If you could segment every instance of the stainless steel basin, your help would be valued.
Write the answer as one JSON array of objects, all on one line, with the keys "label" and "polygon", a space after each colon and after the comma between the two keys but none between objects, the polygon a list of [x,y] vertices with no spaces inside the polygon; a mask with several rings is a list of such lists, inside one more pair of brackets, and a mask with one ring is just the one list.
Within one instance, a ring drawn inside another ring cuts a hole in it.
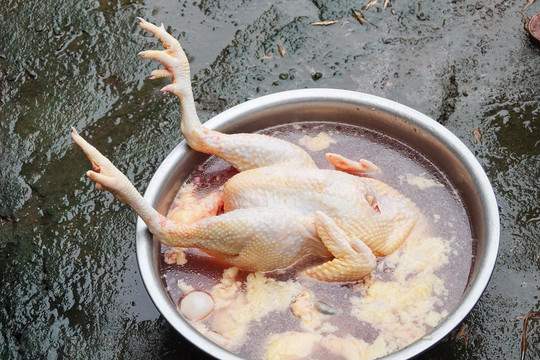
[{"label": "stainless steel basin", "polygon": [[[445,173],[460,195],[467,209],[476,243],[474,260],[467,287],[459,303],[442,323],[421,339],[384,359],[405,359],[417,355],[439,341],[457,326],[472,309],[482,294],[489,280],[495,264],[499,245],[499,217],[497,203],[490,183],[484,171],[468,148],[452,133],[432,119],[410,108],[382,98],[356,92],[332,89],[306,89],[283,92],[258,98],[236,106],[218,115],[205,123],[206,127],[228,133],[251,132],[272,126],[291,122],[314,121],[326,121],[353,124],[375,130],[395,138],[419,151]],[[174,328],[195,345],[218,359],[239,359],[241,358],[216,345],[196,331],[183,319],[170,299],[160,277],[159,267],[159,244],[153,240],[143,221],[139,218],[137,224],[136,240],[137,256],[143,281],[155,305]],[[181,184],[192,170],[208,156],[192,151],[183,140],[166,158],[155,173],[144,196],[160,213],[166,213]]]}]

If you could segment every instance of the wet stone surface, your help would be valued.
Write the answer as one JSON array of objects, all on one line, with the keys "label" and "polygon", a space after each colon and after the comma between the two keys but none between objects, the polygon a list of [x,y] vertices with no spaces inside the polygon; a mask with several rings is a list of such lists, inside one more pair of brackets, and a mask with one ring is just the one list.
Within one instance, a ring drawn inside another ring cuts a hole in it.
[{"label": "wet stone surface", "polygon": [[[90,164],[69,139],[69,125],[74,126],[125,172],[142,192],[161,161],[180,140],[180,112],[176,99],[158,92],[167,80],[151,81],[146,78],[155,65],[136,56],[139,51],[157,47],[156,40],[139,29],[136,15],[167,26],[174,36],[181,39],[190,59],[199,115],[203,120],[248,99],[284,90],[314,87],[335,87],[374,94],[408,105],[438,120],[468,145],[484,167],[493,184],[500,208],[502,227],[499,258],[491,281],[475,309],[448,337],[419,358],[424,359],[467,359],[520,358],[523,317],[528,311],[540,311],[540,204],[540,49],[529,40],[519,13],[527,1],[391,1],[385,10],[381,1],[362,14],[370,22],[362,24],[351,13],[361,8],[362,2],[349,0],[277,1],[210,0],[196,1],[134,1],[0,0],[0,359],[73,358],[169,358],[198,359],[207,357],[175,332],[154,308],[142,284],[135,259],[135,214],[108,194],[94,192],[92,183],[83,176]],[[540,358],[540,321],[529,320],[527,359]],[[540,11],[540,2],[533,2],[524,12],[529,18]],[[339,20],[331,26],[313,26],[312,22]]]}]

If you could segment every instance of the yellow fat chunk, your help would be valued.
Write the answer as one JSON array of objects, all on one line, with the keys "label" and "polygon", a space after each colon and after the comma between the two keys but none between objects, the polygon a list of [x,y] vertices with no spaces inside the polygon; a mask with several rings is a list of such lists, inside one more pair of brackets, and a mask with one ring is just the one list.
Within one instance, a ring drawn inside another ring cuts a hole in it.
[{"label": "yellow fat chunk", "polygon": [[306,135],[299,139],[298,143],[306,148],[311,151],[320,151],[328,148],[331,144],[335,144],[337,141],[325,132],[321,132],[314,137]]},{"label": "yellow fat chunk", "polygon": [[292,281],[283,282],[268,278],[261,273],[255,273],[248,275],[245,285],[245,292],[239,290],[243,283],[236,281],[238,268],[231,268],[224,271],[223,279],[214,286],[211,292],[216,302],[216,310],[211,318],[211,329],[230,341],[224,346],[229,349],[233,349],[243,344],[246,340],[246,335],[252,321],[258,321],[265,316],[274,311],[285,311],[294,298],[302,291],[301,285]]},{"label": "yellow fat chunk", "polygon": [[242,282],[236,280],[239,271],[237,267],[232,267],[224,270],[222,279],[219,283],[213,286],[211,293],[213,296],[216,303],[216,310],[227,306],[234,300],[235,295],[242,286]]},{"label": "yellow fat chunk", "polygon": [[268,360],[304,359],[309,357],[313,350],[314,344],[321,341],[321,335],[313,333],[288,332],[280,334],[274,334],[269,338],[265,359]]},{"label": "yellow fat chunk", "polygon": [[440,238],[429,237],[424,239],[414,238],[407,241],[404,246],[394,253],[386,257],[380,266],[391,270],[391,281],[384,281],[375,278],[368,284],[363,297],[351,297],[351,314],[360,320],[369,323],[381,332],[382,340],[393,345],[388,347],[387,352],[397,349],[396,345],[405,346],[413,342],[425,334],[429,327],[434,327],[447,315],[446,311],[437,312],[436,307],[447,293],[444,281],[436,275],[435,271],[448,262],[447,254],[450,250],[448,242]]},{"label": "yellow fat chunk", "polygon": [[415,175],[408,173],[407,174],[399,176],[400,181],[403,182],[404,180],[410,185],[416,186],[417,187],[423,190],[428,188],[435,187],[441,187],[445,186],[441,183],[429,178],[424,177],[419,175]]},{"label": "yellow fat chunk", "polygon": [[239,323],[228,311],[217,311],[213,316],[212,323],[212,327],[214,331],[222,335],[228,339],[233,340],[233,343],[237,342],[236,340],[243,339],[247,332],[248,328],[247,324],[243,323]]},{"label": "yellow fat chunk", "polygon": [[287,309],[294,298],[298,294],[302,291],[302,286],[296,282],[290,281],[284,282],[265,277],[262,273],[253,273],[247,276],[245,303],[230,310],[238,321],[246,323],[253,320],[257,320],[274,311],[283,311]]},{"label": "yellow fat chunk", "polygon": [[333,335],[327,335],[322,341],[322,345],[333,352],[338,354],[342,354],[347,360],[361,360],[366,358],[366,352],[369,345],[365,342],[359,339],[354,338],[350,334],[343,338]]},{"label": "yellow fat chunk", "polygon": [[341,355],[348,360],[358,360],[373,359],[384,356],[387,353],[388,345],[383,337],[379,336],[372,344],[369,344],[352,336],[349,334],[344,337],[340,337],[333,335],[328,335],[323,338],[321,343],[324,347],[333,352]]},{"label": "yellow fat chunk", "polygon": [[305,290],[296,297],[290,306],[290,309],[293,314],[300,319],[302,328],[309,331],[313,331],[321,326],[322,322],[321,315],[315,311],[313,301],[313,295],[309,290]]},{"label": "yellow fat chunk", "polygon": [[183,294],[186,294],[192,291],[194,291],[194,288],[190,285],[187,284],[183,279],[179,279],[177,282],[177,285],[180,290],[181,290]]},{"label": "yellow fat chunk", "polygon": [[331,334],[327,335],[323,335],[317,333],[287,332],[279,334],[275,334],[269,337],[265,360],[305,359],[311,359],[314,354],[314,346],[318,343],[317,358],[325,358],[325,351],[339,355],[348,360],[360,360],[373,359],[386,355],[389,347],[385,340],[380,336],[371,344],[365,342],[356,338],[349,334],[344,337],[339,337]]},{"label": "yellow fat chunk", "polygon": [[164,254],[164,262],[168,264],[170,264],[183,265],[187,263],[187,261],[185,253],[183,249],[181,248],[173,248],[166,250]]},{"label": "yellow fat chunk", "polygon": [[[409,284],[411,277],[420,280],[431,280],[432,275],[441,267],[449,262],[447,254],[450,250],[449,242],[441,238],[431,237],[422,239],[412,238],[405,242],[401,249],[386,257],[379,266],[393,269],[393,273],[394,281],[400,284]],[[439,281],[432,283],[435,294],[439,295],[443,295],[444,290],[444,281],[436,277]]]},{"label": "yellow fat chunk", "polygon": [[351,300],[353,304],[353,315],[360,320],[374,324],[391,323],[409,323],[414,326],[415,319],[423,323],[426,316],[431,315],[436,298],[432,295],[431,288],[432,284],[443,281],[432,275],[420,281],[416,280],[406,285],[394,282],[375,282],[368,288],[365,298],[353,297]]}]

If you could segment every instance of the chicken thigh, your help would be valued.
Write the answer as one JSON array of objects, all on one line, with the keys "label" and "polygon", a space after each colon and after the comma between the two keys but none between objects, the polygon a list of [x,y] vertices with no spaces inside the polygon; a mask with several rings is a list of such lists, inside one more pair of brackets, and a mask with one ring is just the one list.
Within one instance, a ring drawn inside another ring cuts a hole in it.
[{"label": "chicken thigh", "polygon": [[[327,261],[302,271],[305,275],[324,281],[358,281],[375,269],[377,256],[389,255],[404,242],[419,217],[417,208],[410,200],[386,184],[371,178],[356,176],[350,173],[368,173],[379,169],[367,160],[353,161],[336,154],[327,154],[326,158],[337,169],[333,170],[319,169],[306,151],[290,142],[259,134],[224,134],[204,127],[197,116],[191,85],[188,60],[178,41],[161,28],[139,18],[142,28],[152,33],[163,43],[165,51],[152,50],[141,52],[141,57],[158,60],[165,68],[152,71],[151,78],[172,77],[172,83],[161,90],[177,95],[182,107],[181,131],[191,149],[221,157],[240,172],[226,182],[222,190],[200,201],[187,190],[183,209],[180,195],[180,211],[195,210],[196,216],[168,218],[160,214],[148,204],[127,178],[110,161],[72,129],[72,137],[92,162],[93,170],[87,172],[87,176],[95,182],[97,190],[107,190],[132,207],[145,222],[156,239],[169,246],[199,248],[233,265],[252,271],[270,271],[289,267],[307,256],[328,257]],[[218,214],[217,209],[223,207],[223,213]]]}]

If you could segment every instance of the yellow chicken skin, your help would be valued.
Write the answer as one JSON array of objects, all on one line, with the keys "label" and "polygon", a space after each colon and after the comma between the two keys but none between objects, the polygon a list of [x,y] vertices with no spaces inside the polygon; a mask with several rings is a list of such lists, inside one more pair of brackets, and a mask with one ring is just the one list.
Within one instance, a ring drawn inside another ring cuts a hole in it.
[{"label": "yellow chicken skin", "polygon": [[[254,271],[270,271],[289,267],[308,255],[331,258],[326,262],[302,271],[305,275],[324,281],[358,281],[375,269],[377,256],[387,256],[403,243],[417,221],[418,211],[411,201],[383,182],[350,174],[377,171],[378,167],[367,160],[353,161],[336,154],[327,154],[327,159],[336,170],[318,169],[309,154],[300,147],[286,141],[259,134],[224,134],[204,127],[197,116],[191,86],[188,60],[178,41],[161,28],[139,18],[142,28],[154,34],[164,44],[164,51],[152,50],[141,52],[141,57],[158,60],[165,68],[152,71],[151,78],[172,77],[172,83],[161,90],[178,96],[182,109],[181,130],[189,146],[194,150],[218,156],[240,171],[224,185],[223,190],[206,197],[199,210],[191,203],[186,208],[190,212],[196,212],[198,216],[182,216],[179,222],[161,215],[146,202],[129,181],[110,161],[72,129],[72,138],[88,157],[94,168],[86,174],[95,182],[97,190],[107,190],[132,207],[145,222],[156,239],[169,246],[202,249],[235,266]],[[217,210],[222,204],[225,211],[217,216]],[[185,198],[192,201],[193,197],[188,194]]]}]

